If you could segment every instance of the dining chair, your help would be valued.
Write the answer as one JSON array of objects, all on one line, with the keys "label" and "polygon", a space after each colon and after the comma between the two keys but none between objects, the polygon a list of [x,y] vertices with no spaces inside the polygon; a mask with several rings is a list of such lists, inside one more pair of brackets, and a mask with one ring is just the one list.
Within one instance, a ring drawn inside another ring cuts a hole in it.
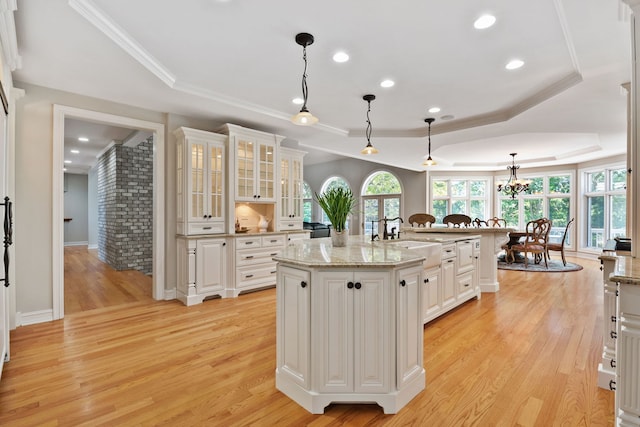
[{"label": "dining chair", "polygon": [[487,221],[483,220],[480,219],[476,217],[473,221],[473,226],[477,228],[488,227]]},{"label": "dining chair", "polygon": [[566,225],[562,239],[560,243],[547,243],[547,255],[550,260],[549,251],[557,251],[561,252],[561,256],[564,267],[566,264],[565,254],[564,250],[568,233],[571,226],[575,218],[572,218]]},{"label": "dining chair", "polygon": [[502,218],[494,217],[492,218],[488,219],[487,218],[486,223],[488,227],[501,227],[506,228],[506,220]]},{"label": "dining chair", "polygon": [[408,223],[413,227],[414,222],[418,227],[421,225],[425,227],[430,226],[436,222],[436,218],[433,215],[425,213],[417,213],[411,215],[408,219]]},{"label": "dining chair", "polygon": [[545,266],[548,270],[547,242],[550,229],[551,229],[552,221],[546,218],[541,218],[527,222],[526,235],[523,240],[518,243],[511,246],[510,251],[510,256],[513,263],[515,260],[515,252],[521,252],[524,254],[525,268],[528,268],[528,254],[531,253],[534,257],[534,262],[536,263],[544,257]]},{"label": "dining chair", "polygon": [[452,227],[459,228],[464,226],[465,228],[471,226],[471,219],[468,215],[462,214],[451,214],[444,217],[442,221],[445,225],[449,226],[450,223]]}]

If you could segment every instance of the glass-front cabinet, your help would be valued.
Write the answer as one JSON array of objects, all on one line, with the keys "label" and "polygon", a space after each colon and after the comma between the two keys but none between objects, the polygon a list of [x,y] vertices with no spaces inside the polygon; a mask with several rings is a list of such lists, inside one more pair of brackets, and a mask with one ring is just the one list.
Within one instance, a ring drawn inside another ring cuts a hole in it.
[{"label": "glass-front cabinet", "polygon": [[177,203],[177,233],[183,235],[210,234],[223,233],[225,229],[225,150],[226,136],[199,130],[182,127],[174,131],[177,138],[176,151],[176,157],[177,171],[176,175]]},{"label": "glass-front cabinet", "polygon": [[234,159],[232,164],[234,165],[233,175],[235,184],[234,193],[236,202],[276,202],[276,164],[279,144],[284,137],[252,130],[229,124],[225,124],[221,131],[228,134]]},{"label": "glass-front cabinet", "polygon": [[303,213],[303,158],[306,153],[296,150],[285,148],[280,148],[280,203],[279,207],[280,211],[280,230],[302,229]]}]

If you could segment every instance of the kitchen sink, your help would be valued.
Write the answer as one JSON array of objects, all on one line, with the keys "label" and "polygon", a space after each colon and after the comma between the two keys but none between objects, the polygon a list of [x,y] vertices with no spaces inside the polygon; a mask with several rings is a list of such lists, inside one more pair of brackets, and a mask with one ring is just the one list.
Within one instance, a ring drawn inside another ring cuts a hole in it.
[{"label": "kitchen sink", "polygon": [[416,252],[425,257],[424,268],[429,268],[437,266],[441,264],[442,252],[442,246],[440,243],[416,241],[405,241],[400,240],[389,242],[388,244],[408,249]]}]

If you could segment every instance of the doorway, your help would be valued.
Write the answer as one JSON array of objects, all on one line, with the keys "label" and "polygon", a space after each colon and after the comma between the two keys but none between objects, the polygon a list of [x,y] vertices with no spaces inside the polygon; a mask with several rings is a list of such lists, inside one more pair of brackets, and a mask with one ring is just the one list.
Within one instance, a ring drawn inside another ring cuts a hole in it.
[{"label": "doorway", "polygon": [[53,266],[53,319],[59,319],[64,317],[64,172],[62,166],[64,162],[64,151],[65,119],[75,119],[132,129],[138,129],[151,132],[153,136],[153,233],[152,288],[152,295],[154,299],[165,299],[164,281],[164,191],[164,146],[165,142],[164,125],[160,123],[149,122],[115,115],[59,105],[54,105],[53,160],[54,165],[52,174],[53,190],[53,219],[54,223],[52,240]]}]

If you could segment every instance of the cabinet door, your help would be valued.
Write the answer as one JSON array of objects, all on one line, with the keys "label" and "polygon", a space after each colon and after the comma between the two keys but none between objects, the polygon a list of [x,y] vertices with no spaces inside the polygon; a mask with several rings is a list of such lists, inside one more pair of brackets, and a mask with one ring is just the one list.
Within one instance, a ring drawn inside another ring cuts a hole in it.
[{"label": "cabinet door", "polygon": [[389,390],[391,374],[390,370],[392,329],[395,323],[391,321],[391,306],[390,302],[392,297],[389,274],[378,272],[362,272],[355,274],[353,291],[354,299],[353,315],[354,321],[354,391],[365,393],[381,393]]},{"label": "cabinet door", "polygon": [[208,190],[208,202],[207,207],[209,219],[219,220],[224,218],[224,181],[225,177],[224,162],[224,147],[216,144],[209,144],[208,147]]},{"label": "cabinet door", "polygon": [[460,241],[462,242],[457,242],[456,246],[457,270],[457,274],[463,273],[469,271],[473,270],[473,245],[471,241]]},{"label": "cabinet door", "polygon": [[392,284],[392,288],[396,288],[396,315],[397,321],[396,325],[397,365],[397,388],[401,388],[423,372],[423,328],[421,304],[422,292],[422,266],[417,267],[409,268],[398,271],[396,283]]},{"label": "cabinet door", "polygon": [[441,284],[440,275],[440,268],[428,270],[424,271],[422,298],[422,312],[423,324],[434,318],[441,312],[442,308]]},{"label": "cabinet door", "polygon": [[278,318],[277,329],[277,366],[280,373],[287,376],[293,381],[305,389],[309,389],[310,381],[310,356],[309,352],[310,346],[310,272],[281,266],[278,268],[277,304]]},{"label": "cabinet door", "polygon": [[256,194],[260,201],[271,201],[275,202],[275,175],[276,171],[275,158],[275,143],[261,141],[258,145],[257,172],[258,174],[256,178],[257,183]]},{"label": "cabinet door", "polygon": [[226,276],[226,243],[224,239],[204,239],[198,241],[196,247],[196,289],[198,294],[206,293],[212,291],[218,291],[225,288]]},{"label": "cabinet door", "polygon": [[206,220],[208,215],[207,208],[207,196],[205,193],[207,189],[207,144],[204,142],[189,142],[191,156],[189,185],[188,194],[190,194],[191,200],[188,206],[188,219],[190,222]]},{"label": "cabinet door", "polygon": [[252,201],[256,199],[255,184],[255,145],[254,140],[248,138],[235,136],[236,162],[236,199]]},{"label": "cabinet door", "polygon": [[455,258],[450,259],[446,259],[442,261],[441,269],[442,291],[442,306],[445,308],[455,303],[456,295],[456,265]]},{"label": "cabinet door", "polygon": [[303,163],[301,159],[293,158],[291,162],[291,214],[293,218],[302,220],[303,215],[303,193],[302,195],[303,187]]},{"label": "cabinet door", "polygon": [[354,314],[353,310],[354,284],[352,272],[326,271],[317,273],[319,283],[314,284],[311,290],[315,308],[312,312],[312,323],[314,327],[314,337],[312,341],[312,353],[315,359],[314,366],[318,378],[314,382],[320,392],[340,393],[353,391],[353,351],[354,343],[353,322]]},{"label": "cabinet door", "polygon": [[290,219],[292,217],[291,204],[292,197],[291,190],[291,182],[290,178],[291,170],[291,158],[282,156],[281,161],[281,204],[280,208],[281,212],[281,219],[286,220]]}]

